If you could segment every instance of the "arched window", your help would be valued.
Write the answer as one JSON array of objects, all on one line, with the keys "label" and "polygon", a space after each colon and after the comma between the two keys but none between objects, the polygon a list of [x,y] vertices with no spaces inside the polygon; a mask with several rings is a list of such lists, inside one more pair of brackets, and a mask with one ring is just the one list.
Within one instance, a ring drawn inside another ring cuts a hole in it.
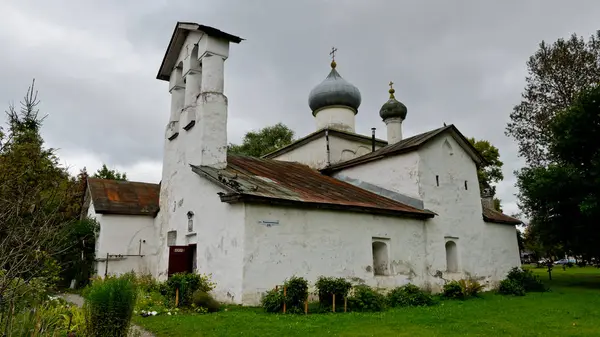
[{"label": "arched window", "polygon": [[374,275],[388,275],[389,273],[388,250],[388,246],[385,242],[379,241],[373,241],[372,243],[373,261],[373,265]]},{"label": "arched window", "polygon": [[447,268],[447,272],[458,272],[458,257],[457,246],[455,242],[453,241],[447,241],[445,245],[446,256]]}]

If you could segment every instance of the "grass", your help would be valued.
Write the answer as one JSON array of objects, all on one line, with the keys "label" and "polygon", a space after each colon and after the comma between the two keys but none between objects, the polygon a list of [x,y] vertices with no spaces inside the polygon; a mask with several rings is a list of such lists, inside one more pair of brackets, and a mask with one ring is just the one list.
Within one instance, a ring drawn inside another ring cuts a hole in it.
[{"label": "grass", "polygon": [[573,267],[565,271],[557,267],[552,272],[553,280],[549,282],[545,269],[533,269],[546,282],[552,291],[545,293],[529,293],[524,297],[512,297],[486,293],[480,298],[463,301],[443,301],[434,307],[393,309],[380,313],[352,313],[297,315],[267,314],[259,308],[230,308],[225,312],[202,315],[159,316],[146,318],[136,317],[135,322],[159,336],[360,336],[600,336],[600,269],[589,267],[585,268]]}]

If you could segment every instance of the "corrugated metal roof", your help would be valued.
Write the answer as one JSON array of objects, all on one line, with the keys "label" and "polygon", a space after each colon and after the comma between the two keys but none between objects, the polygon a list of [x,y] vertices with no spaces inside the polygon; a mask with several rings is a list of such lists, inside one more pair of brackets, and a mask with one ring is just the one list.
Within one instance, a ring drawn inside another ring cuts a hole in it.
[{"label": "corrugated metal roof", "polygon": [[460,142],[472,156],[477,161],[484,161],[480,154],[458,130],[454,125],[449,125],[404,139],[394,144],[389,145],[367,154],[341,163],[335,164],[322,170],[324,172],[330,172],[345,168],[380,159],[392,155],[404,153],[416,150],[421,146],[438,135],[446,131],[452,131],[453,133]]},{"label": "corrugated metal roof", "polygon": [[373,193],[350,184],[325,175],[305,165],[298,163],[233,155],[229,155],[227,168],[222,170],[201,166],[193,166],[194,171],[224,186],[230,193],[221,195],[222,201],[227,202],[245,201],[254,202],[303,204],[312,207],[317,207],[344,209],[373,213],[381,213],[429,218],[434,216],[433,212],[418,209]]},{"label": "corrugated metal roof", "polygon": [[158,184],[102,179],[92,178],[88,178],[88,186],[94,207],[96,213],[130,215],[149,215],[153,216],[159,211],[159,200],[160,188]]},{"label": "corrugated metal roof", "polygon": [[483,217],[485,221],[490,222],[499,223],[503,224],[518,225],[522,223],[523,222],[519,220],[511,217],[495,210],[488,208],[483,205]]}]

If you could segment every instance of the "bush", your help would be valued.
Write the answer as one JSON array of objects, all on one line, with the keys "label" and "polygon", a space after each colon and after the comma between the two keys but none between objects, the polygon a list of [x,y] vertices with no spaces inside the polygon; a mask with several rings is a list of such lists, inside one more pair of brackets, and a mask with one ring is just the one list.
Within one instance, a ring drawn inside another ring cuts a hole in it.
[{"label": "bush", "polygon": [[191,306],[193,293],[198,290],[208,292],[215,288],[215,284],[210,281],[210,277],[206,275],[202,275],[193,273],[178,273],[170,276],[168,280],[161,286],[161,291],[169,300],[173,302],[175,301],[177,289],[179,289],[179,301],[178,305],[185,307]]},{"label": "bush", "polygon": [[385,310],[386,300],[385,296],[368,286],[364,285],[359,285],[354,288],[353,294],[348,299],[348,305],[351,311],[371,312],[375,312]]},{"label": "bush", "polygon": [[547,290],[546,288],[537,275],[534,275],[532,271],[528,270],[524,270],[517,267],[512,268],[507,275],[507,280],[512,280],[519,284],[526,292],[543,292]]},{"label": "bush", "polygon": [[443,292],[442,297],[449,299],[465,299],[465,294],[461,285],[458,281],[450,281],[443,286]]},{"label": "bush", "polygon": [[505,279],[500,282],[498,290],[498,293],[503,295],[507,295],[524,296],[525,294],[525,289],[517,282],[513,280],[509,279]]},{"label": "bush", "polygon": [[482,285],[477,281],[469,278],[470,279],[463,279],[459,280],[459,283],[461,287],[465,297],[477,297],[483,289],[485,287]]},{"label": "bush", "polygon": [[352,284],[344,278],[340,278],[326,277],[320,276],[315,284],[315,285],[318,290],[319,304],[325,309],[329,310],[332,308],[333,300],[332,295],[335,294],[336,302],[336,307],[338,307],[344,303],[344,298],[347,297],[349,292],[352,288]]},{"label": "bush", "polygon": [[273,313],[283,312],[283,305],[284,301],[283,292],[278,289],[272,289],[265,294],[261,301],[261,305],[266,312]]},{"label": "bush", "polygon": [[127,274],[119,277],[107,277],[103,280],[95,280],[84,292],[84,297],[85,301],[84,306],[86,318],[87,332],[86,336],[97,337],[111,336],[118,337],[126,337],[128,333],[131,320],[136,301],[137,291],[132,275]]},{"label": "bush", "polygon": [[[264,309],[268,312],[283,312],[283,304],[285,301],[286,307],[286,313],[300,313],[304,312],[304,304],[308,297],[308,282],[303,278],[295,276],[284,282],[284,287],[280,288],[276,290],[272,290],[266,293],[261,302]],[[285,296],[284,293],[284,288],[285,290]]]},{"label": "bush", "polygon": [[428,306],[434,304],[433,297],[429,294],[422,290],[418,287],[412,284],[408,284],[402,287],[398,287],[390,291],[387,296],[388,302],[391,307],[425,306]]},{"label": "bush", "polygon": [[205,308],[209,312],[215,312],[219,311],[220,307],[220,303],[213,298],[210,294],[202,290],[198,290],[193,293],[192,303],[194,307]]}]

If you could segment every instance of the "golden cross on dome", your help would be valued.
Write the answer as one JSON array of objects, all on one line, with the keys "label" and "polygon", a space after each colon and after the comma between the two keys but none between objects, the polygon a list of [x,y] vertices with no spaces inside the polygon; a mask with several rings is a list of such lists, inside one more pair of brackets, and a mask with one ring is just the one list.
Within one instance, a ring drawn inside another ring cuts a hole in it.
[{"label": "golden cross on dome", "polygon": [[394,84],[391,80],[389,83],[390,89],[393,89],[393,86]]}]

